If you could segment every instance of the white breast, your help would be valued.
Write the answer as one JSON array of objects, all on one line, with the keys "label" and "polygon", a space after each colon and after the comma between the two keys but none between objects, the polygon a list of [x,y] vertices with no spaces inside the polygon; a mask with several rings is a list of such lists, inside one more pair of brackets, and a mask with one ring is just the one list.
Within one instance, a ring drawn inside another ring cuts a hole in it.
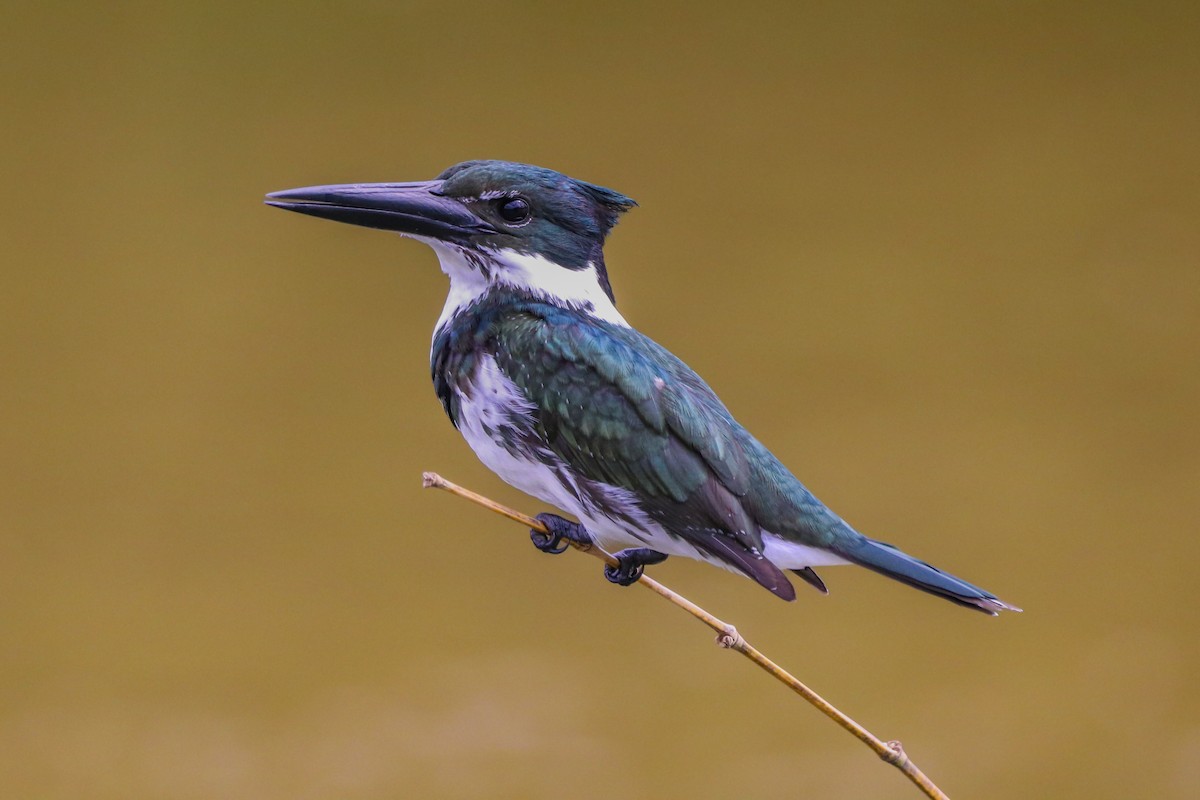
[{"label": "white breast", "polygon": [[528,423],[534,408],[517,386],[501,372],[494,358],[484,357],[481,362],[467,391],[454,390],[458,393],[458,427],[468,444],[484,464],[508,483],[544,501],[575,514],[579,512],[579,498],[562,484],[552,468],[538,460],[517,457],[505,440],[505,431],[511,431],[515,422]]}]

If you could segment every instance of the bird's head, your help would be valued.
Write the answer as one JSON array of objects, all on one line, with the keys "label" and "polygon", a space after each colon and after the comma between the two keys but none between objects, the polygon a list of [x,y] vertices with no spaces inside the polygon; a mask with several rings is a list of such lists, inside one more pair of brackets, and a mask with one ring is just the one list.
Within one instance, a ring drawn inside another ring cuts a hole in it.
[{"label": "bird's head", "polygon": [[520,163],[487,160],[463,162],[447,169],[432,181],[409,183],[376,183],[317,186],[276,192],[267,196],[270,205],[314,216],[401,233],[433,246],[452,281],[452,290],[478,296],[490,286],[500,284],[530,291],[568,304],[595,305],[601,293],[610,307],[614,303],[601,248],[620,214],[636,205],[633,200],[615,191],[569,177],[552,170]]}]

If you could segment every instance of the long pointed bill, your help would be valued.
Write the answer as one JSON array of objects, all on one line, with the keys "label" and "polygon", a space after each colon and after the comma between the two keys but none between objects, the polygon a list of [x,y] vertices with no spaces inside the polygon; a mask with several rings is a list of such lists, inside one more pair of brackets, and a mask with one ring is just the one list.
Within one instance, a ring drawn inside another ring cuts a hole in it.
[{"label": "long pointed bill", "polygon": [[437,194],[443,181],[333,185],[300,188],[271,193],[265,202],[272,206],[335,221],[446,241],[461,242],[474,235],[496,233],[493,227],[473,213],[468,206],[456,199]]}]

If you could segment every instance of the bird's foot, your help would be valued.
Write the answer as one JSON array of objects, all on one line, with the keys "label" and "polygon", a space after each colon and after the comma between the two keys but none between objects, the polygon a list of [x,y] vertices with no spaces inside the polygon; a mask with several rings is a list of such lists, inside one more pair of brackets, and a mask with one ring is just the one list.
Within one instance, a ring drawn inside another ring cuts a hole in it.
[{"label": "bird's foot", "polygon": [[609,581],[622,586],[629,586],[638,580],[643,574],[644,566],[657,564],[666,560],[668,555],[649,548],[630,548],[617,552],[614,556],[618,562],[617,566],[607,565],[604,569],[604,575]]},{"label": "bird's foot", "polygon": [[536,519],[544,525],[548,532],[532,529],[530,533],[531,541],[537,549],[545,553],[554,554],[559,554],[563,552],[573,543],[589,546],[594,543],[593,538],[581,524],[570,521],[560,516],[549,513],[537,514]]}]

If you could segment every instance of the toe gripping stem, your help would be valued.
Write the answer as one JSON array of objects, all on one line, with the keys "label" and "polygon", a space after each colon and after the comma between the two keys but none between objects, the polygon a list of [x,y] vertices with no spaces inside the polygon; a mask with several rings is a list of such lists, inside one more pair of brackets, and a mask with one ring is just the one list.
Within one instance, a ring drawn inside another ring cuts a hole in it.
[{"label": "toe gripping stem", "polygon": [[593,539],[583,526],[557,515],[549,513],[542,513],[534,517],[546,527],[547,532],[531,528],[530,535],[531,541],[538,550],[550,554],[559,554],[563,552],[573,543],[584,546],[589,546],[593,545]]},{"label": "toe gripping stem", "polygon": [[[550,554],[560,554],[574,543],[588,549],[596,543],[591,534],[580,524],[551,513],[537,514],[536,519],[545,526],[546,531],[531,529],[530,538],[535,547],[542,552]],[[604,575],[610,582],[625,586],[631,585],[642,576],[645,566],[661,563],[668,555],[649,548],[641,547],[622,550],[614,554],[617,564],[604,566]]]},{"label": "toe gripping stem", "polygon": [[623,586],[628,586],[634,583],[642,576],[645,566],[657,564],[666,560],[667,555],[658,551],[648,548],[630,548],[615,553],[614,557],[618,561],[618,565],[606,565],[604,569],[604,575],[610,582]]}]

